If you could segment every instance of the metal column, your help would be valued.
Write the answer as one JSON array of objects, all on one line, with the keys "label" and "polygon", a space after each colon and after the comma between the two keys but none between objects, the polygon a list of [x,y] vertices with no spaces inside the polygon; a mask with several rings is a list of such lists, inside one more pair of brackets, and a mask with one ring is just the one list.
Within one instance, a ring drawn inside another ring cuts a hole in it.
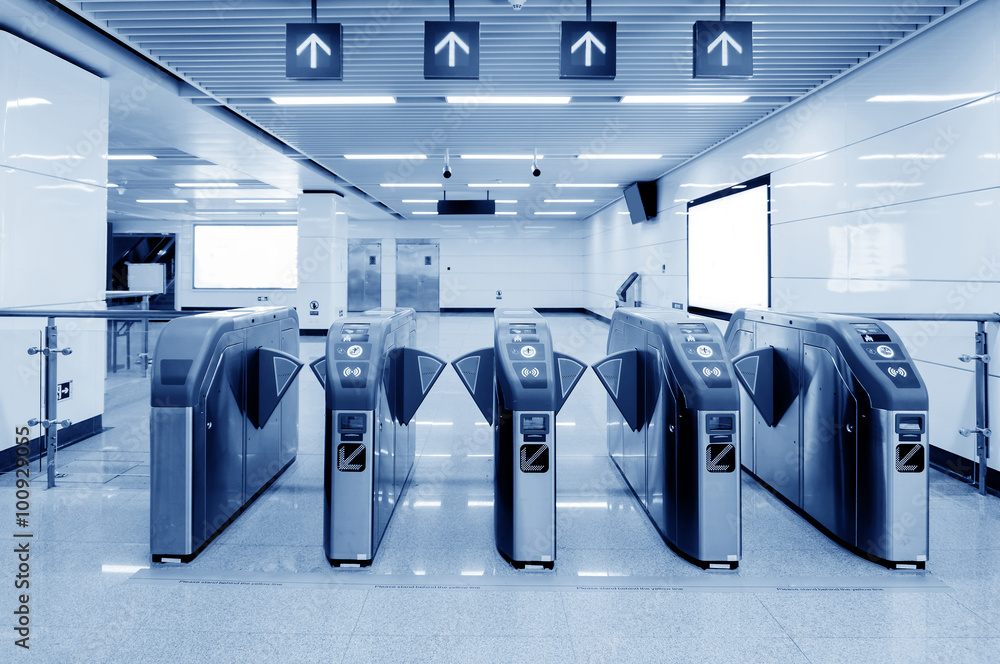
[{"label": "metal column", "polygon": [[56,454],[58,446],[58,426],[66,427],[72,423],[68,420],[56,421],[57,413],[57,394],[58,390],[57,367],[57,359],[59,354],[68,355],[72,353],[72,348],[58,349],[58,335],[54,317],[48,317],[45,332],[45,344],[44,348],[33,347],[27,350],[29,355],[34,355],[40,353],[44,356],[45,392],[45,414],[43,420],[33,419],[28,421],[29,426],[39,425],[46,430],[47,488],[54,488],[56,475]]}]

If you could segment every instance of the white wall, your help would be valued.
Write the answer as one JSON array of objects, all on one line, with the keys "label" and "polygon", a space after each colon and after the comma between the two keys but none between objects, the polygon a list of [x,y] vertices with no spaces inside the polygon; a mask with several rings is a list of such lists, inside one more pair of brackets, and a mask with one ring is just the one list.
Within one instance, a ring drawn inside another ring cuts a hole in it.
[{"label": "white wall", "polygon": [[[805,99],[772,116],[661,179],[658,185],[660,213],[655,221],[634,227],[614,208],[591,220],[584,241],[584,299],[588,308],[606,314],[615,276],[638,270],[643,276],[642,301],[655,305],[686,304],[686,201],[769,172],[772,179],[772,306],[797,311],[928,313],[972,313],[996,311],[1000,293],[1000,96],[1000,3],[979,1]],[[970,458],[975,442],[957,436],[958,427],[974,425],[974,390],[969,366],[956,361],[957,354],[974,352],[972,324],[900,323],[892,325],[902,334],[931,390],[931,444]],[[909,102],[882,103],[869,100],[877,95],[924,95]],[[991,383],[994,413],[1000,413],[1000,380]],[[1000,455],[994,454],[989,466],[1000,469]]]},{"label": "white wall", "polygon": [[[497,216],[478,221],[439,219],[434,220],[383,222],[349,221],[349,238],[382,238],[382,306],[395,306],[395,241],[409,239],[435,239],[440,245],[440,308],[493,308],[499,306],[546,308],[572,308],[580,306],[581,263],[580,222],[567,220],[528,221]],[[496,290],[502,291],[501,299],[497,299]]]},{"label": "white wall", "polygon": [[[108,87],[101,79],[6,32],[0,40],[0,308],[103,309],[106,271],[106,196],[108,105]],[[0,430],[9,433],[40,413],[40,377],[38,356],[28,357],[27,348],[40,345],[44,319],[0,319],[0,374],[6,378],[0,385]],[[57,319],[60,347],[72,347],[73,354],[59,359],[59,381],[73,380],[73,397],[59,403],[59,418],[79,422],[104,413],[105,321]],[[0,444],[0,448],[10,447],[13,437]],[[39,436],[39,427],[33,427],[31,437]]]}]

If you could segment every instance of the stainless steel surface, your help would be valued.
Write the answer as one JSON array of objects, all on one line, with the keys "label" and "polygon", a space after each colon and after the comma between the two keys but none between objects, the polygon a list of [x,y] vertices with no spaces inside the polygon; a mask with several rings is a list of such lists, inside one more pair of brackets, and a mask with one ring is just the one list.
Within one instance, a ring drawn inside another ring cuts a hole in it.
[{"label": "stainless steel surface", "polygon": [[[646,478],[646,432],[642,429],[634,431],[628,426],[622,426],[622,458],[621,469],[643,506],[647,507]],[[624,344],[623,348],[635,348],[649,356],[650,352],[647,346],[646,332],[638,327],[628,325],[623,328]],[[645,384],[647,379],[643,378],[641,382]]]},{"label": "stainless steel surface", "polygon": [[[702,451],[707,449],[712,440],[706,421],[708,414],[697,411],[696,425],[698,429],[696,450],[698,458],[697,512],[694,519],[697,524],[696,528],[678,529],[678,541],[685,546],[689,546],[700,561],[739,562],[742,551],[741,479],[739,467],[731,473],[715,473],[708,469],[708,460]],[[733,438],[733,443],[738,450],[741,444],[737,425]],[[717,414],[739,417],[739,412],[723,412]],[[677,485],[683,490],[684,483],[679,476]],[[680,463],[675,463],[679,475],[683,472]],[[679,491],[678,496],[689,496],[687,492]]]},{"label": "stainless steel surface", "polygon": [[169,552],[175,554],[188,554],[194,551],[192,546],[193,446],[194,408],[152,408],[150,415],[150,468],[171,468],[173,472],[150,472],[150,548],[152,552]]},{"label": "stainless steel surface", "polygon": [[[367,561],[373,558],[376,546],[372,536],[377,515],[374,500],[376,464],[377,455],[374,448],[375,437],[373,429],[379,423],[373,411],[332,411],[333,435],[332,447],[334,454],[327,457],[327,473],[330,480],[328,519],[328,536],[326,540],[326,553],[328,558],[341,561]],[[366,430],[360,442],[364,445],[366,462],[364,470],[357,472],[338,470],[337,446],[341,443],[335,429],[340,416],[349,412],[365,416]]]},{"label": "stainless steel surface", "polygon": [[[507,448],[507,453],[512,455],[513,481],[513,518],[511,558],[517,561],[540,562],[550,562],[555,560],[556,550],[556,488],[555,475],[556,441],[555,412],[535,412],[513,411],[514,446]],[[549,467],[546,472],[523,472],[520,467],[520,449],[526,442],[521,427],[521,414],[547,416],[552,430],[547,436]]]},{"label": "stainless steel surface", "polygon": [[[728,349],[734,357],[753,348],[774,347],[798,378],[798,396],[774,428],[768,427],[754,408],[754,424],[744,427],[744,444],[754,449],[754,465],[747,468],[840,541],[888,567],[922,565],[928,558],[928,483],[927,470],[929,443],[926,409],[896,411],[873,407],[874,399],[907,399],[905,403],[926,405],[926,394],[891,383],[865,354],[861,333],[842,331],[854,324],[877,323],[871,319],[798,314],[782,315],[753,310],[744,318],[734,318],[727,334]],[[896,348],[897,361],[916,373],[899,339],[885,323],[878,323],[886,335],[884,342]],[[897,427],[896,415],[920,416],[919,437]],[[900,458],[915,459],[902,470]],[[743,391],[743,407],[750,399]]]},{"label": "stainless steel surface", "polygon": [[439,290],[440,286],[439,255],[439,245],[435,243],[398,241],[396,247],[397,255],[396,270],[396,306],[401,307],[409,307],[417,311],[439,311]]},{"label": "stainless steel surface", "polygon": [[357,312],[379,308],[381,304],[381,245],[379,241],[358,239],[348,241],[348,311]]},{"label": "stainless steel surface", "polygon": [[[299,386],[297,382],[291,386],[282,398],[277,410],[272,417],[280,417],[279,466],[283,467],[290,463],[297,455],[298,450],[299,402]],[[293,325],[290,320],[286,320],[280,334],[280,350],[297,357],[299,356],[299,330],[297,325]]]},{"label": "stainless steel surface", "polygon": [[811,344],[803,344],[802,383],[802,432],[803,448],[802,467],[803,509],[839,537],[847,541],[854,538],[857,525],[857,477],[858,451],[857,436],[858,426],[857,402],[829,350]]},{"label": "stainless steel surface", "polygon": [[193,494],[194,531],[192,544],[196,548],[241,508],[248,496],[244,480],[244,464],[251,456],[244,448],[246,431],[244,414],[240,409],[246,390],[243,368],[243,345],[238,343],[226,347],[222,352],[195,418],[195,449],[192,472],[195,479]]}]

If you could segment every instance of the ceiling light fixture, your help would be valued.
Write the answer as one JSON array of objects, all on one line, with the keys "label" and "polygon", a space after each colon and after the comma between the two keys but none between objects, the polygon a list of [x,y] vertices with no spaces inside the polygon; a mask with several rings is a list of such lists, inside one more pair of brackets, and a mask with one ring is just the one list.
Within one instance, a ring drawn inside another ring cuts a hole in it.
[{"label": "ceiling light fixture", "polygon": [[543,159],[545,155],[517,154],[462,154],[459,158],[466,159],[493,160],[522,160]]},{"label": "ceiling light fixture", "polygon": [[539,216],[544,215],[560,215],[562,216],[575,215],[578,213],[575,211],[536,211],[532,213]]},{"label": "ceiling light fixture", "polygon": [[124,154],[110,155],[110,154],[106,157],[110,160],[157,160],[156,156],[148,154]]},{"label": "ceiling light fixture", "polygon": [[181,188],[237,188],[239,183],[230,182],[177,182],[174,186]]},{"label": "ceiling light fixture", "polygon": [[562,203],[593,203],[596,201],[593,199],[545,199],[544,202],[557,204]]},{"label": "ceiling light fixture", "polygon": [[148,204],[184,204],[189,202],[183,199],[137,199],[135,203]]},{"label": "ceiling light fixture", "polygon": [[524,188],[532,186],[528,183],[469,183],[467,186],[471,188]]},{"label": "ceiling light fixture", "polygon": [[626,95],[621,98],[620,103],[629,104],[732,104],[741,103],[750,97],[743,95]]},{"label": "ceiling light fixture", "polygon": [[556,188],[573,188],[571,187],[580,188],[619,188],[620,184],[602,183],[557,183]]},{"label": "ceiling light fixture", "polygon": [[452,173],[450,166],[450,154],[449,149],[446,148],[445,151],[444,162],[443,177],[447,179],[452,177]]},{"label": "ceiling light fixture", "polygon": [[663,154],[580,154],[577,159],[604,160],[654,160],[662,158]]},{"label": "ceiling light fixture", "polygon": [[437,199],[402,199],[402,203],[410,204],[431,203],[437,203]]},{"label": "ceiling light fixture", "polygon": [[396,103],[395,97],[391,96],[278,96],[269,98],[277,105],[361,105],[392,104]]},{"label": "ceiling light fixture", "polygon": [[961,101],[975,99],[990,94],[985,92],[976,92],[978,93],[955,94],[903,94],[877,95],[865,100],[868,102],[931,102],[954,101]]},{"label": "ceiling light fixture", "polygon": [[379,187],[388,188],[406,187],[413,188],[442,187],[442,183],[380,183]]},{"label": "ceiling light fixture", "polygon": [[541,176],[541,171],[538,167],[537,162],[538,161],[537,156],[537,150],[533,151],[532,168],[531,172],[532,176],[537,177]]},{"label": "ceiling light fixture", "polygon": [[566,104],[570,102],[571,97],[567,96],[447,96],[446,101],[451,104],[475,105],[476,104],[520,104],[524,105],[547,104]]},{"label": "ceiling light fixture", "polygon": [[238,204],[256,204],[260,203],[265,204],[283,204],[287,203],[287,199],[268,199],[262,198],[260,199],[236,199],[234,202]]}]

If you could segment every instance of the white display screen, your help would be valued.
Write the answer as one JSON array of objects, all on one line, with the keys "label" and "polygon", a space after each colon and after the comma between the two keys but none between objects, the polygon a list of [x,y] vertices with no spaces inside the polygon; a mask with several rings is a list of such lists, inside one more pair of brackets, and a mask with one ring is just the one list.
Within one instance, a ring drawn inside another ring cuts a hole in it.
[{"label": "white display screen", "polygon": [[193,271],[194,289],[295,289],[297,285],[297,225],[194,225]]},{"label": "white display screen", "polygon": [[703,203],[691,205],[688,210],[688,306],[731,314],[741,307],[767,308],[770,302],[769,293],[770,264],[769,253],[769,186],[765,184]]}]

